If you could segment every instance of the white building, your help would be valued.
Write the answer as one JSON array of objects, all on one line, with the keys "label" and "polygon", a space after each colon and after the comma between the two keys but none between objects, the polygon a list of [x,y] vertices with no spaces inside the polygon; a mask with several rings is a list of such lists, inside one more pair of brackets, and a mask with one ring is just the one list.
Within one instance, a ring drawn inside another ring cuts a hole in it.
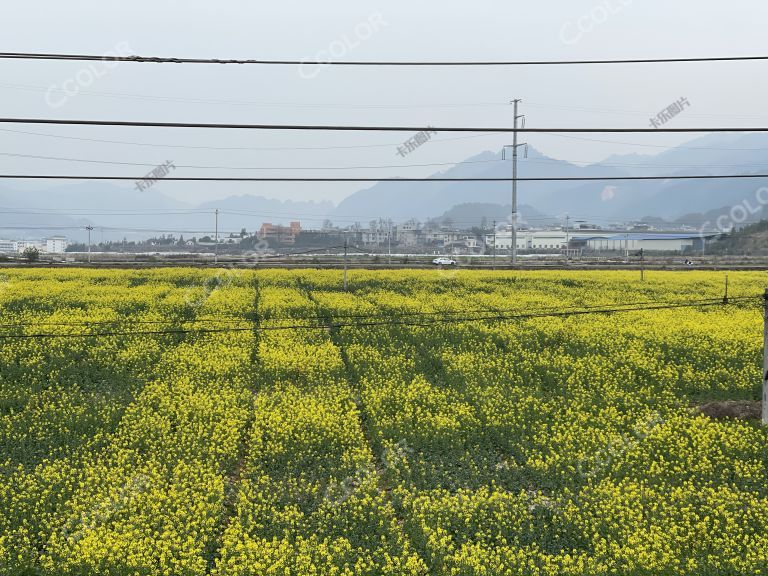
[{"label": "white building", "polygon": [[368,228],[360,230],[360,240],[363,245],[370,246],[380,246],[390,244],[396,244],[395,228],[391,221],[380,219],[371,221]]},{"label": "white building", "polygon": [[386,229],[366,229],[361,232],[361,240],[364,245],[373,246],[385,245],[390,240],[394,240],[390,235],[389,231]]},{"label": "white building", "polygon": [[413,219],[395,226],[394,232],[394,236],[398,243],[403,246],[415,246],[420,243],[421,233],[421,227],[419,222]]},{"label": "white building", "polygon": [[0,240],[0,253],[11,254],[19,254],[23,253],[25,249],[31,247],[37,249],[40,253],[61,254],[65,253],[69,243],[67,238],[62,236],[54,236],[43,240]]},{"label": "white building", "polygon": [[699,234],[626,233],[592,237],[585,240],[585,246],[588,250],[599,251],[631,251],[635,252],[640,250],[666,252],[680,252],[697,249],[701,246],[703,240]]},{"label": "white building", "polygon": [[450,244],[460,243],[464,243],[474,238],[474,236],[463,231],[459,230],[448,230],[441,229],[437,230],[425,230],[423,237],[424,242],[428,244],[436,244],[439,246],[446,246]]},{"label": "white building", "polygon": [[[680,252],[699,249],[702,241],[698,234],[627,232],[614,231],[607,233],[591,230],[569,231],[567,236],[565,230],[520,230],[517,235],[517,249],[521,251],[530,250],[553,250],[557,251],[567,248],[582,248],[593,251],[639,251]],[[495,241],[497,250],[511,250],[511,231],[503,231],[486,236],[486,244],[492,247]]]},{"label": "white building", "polygon": [[61,254],[65,253],[69,243],[67,238],[62,236],[54,236],[46,239],[46,243],[45,252],[52,254]]},{"label": "white building", "polygon": [[23,253],[25,249],[30,248],[36,249],[41,252],[45,252],[46,246],[45,241],[39,240],[16,240],[17,250],[18,253]]},{"label": "white building", "polygon": [[[566,248],[569,242],[575,239],[584,238],[594,236],[595,231],[583,232],[569,232],[567,233],[563,230],[519,230],[517,234],[517,250],[558,250]],[[486,235],[486,244],[491,247],[495,244],[497,250],[510,250],[512,245],[512,235],[511,231],[500,231],[495,234]]]}]

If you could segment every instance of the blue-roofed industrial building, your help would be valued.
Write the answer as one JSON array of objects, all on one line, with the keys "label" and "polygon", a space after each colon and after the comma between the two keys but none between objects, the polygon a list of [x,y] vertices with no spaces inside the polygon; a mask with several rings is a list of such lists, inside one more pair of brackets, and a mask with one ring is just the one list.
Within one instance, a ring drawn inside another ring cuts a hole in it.
[{"label": "blue-roofed industrial building", "polygon": [[589,251],[603,252],[608,251],[638,251],[642,249],[647,252],[697,252],[702,250],[704,242],[715,235],[704,235],[695,232],[693,233],[631,233],[603,234],[586,237],[574,238],[571,243],[571,247],[579,247]]},{"label": "blue-roofed industrial building", "polygon": [[[517,249],[523,252],[561,251],[567,248],[585,253],[592,252],[622,252],[643,250],[650,253],[654,252],[699,253],[704,248],[703,243],[719,235],[712,233],[701,234],[697,232],[672,232],[668,233],[656,232],[582,230],[566,231],[562,229],[553,230],[520,230],[517,235]],[[509,250],[511,246],[511,233],[507,231],[486,235],[486,244],[492,247],[495,241],[497,251]]]}]

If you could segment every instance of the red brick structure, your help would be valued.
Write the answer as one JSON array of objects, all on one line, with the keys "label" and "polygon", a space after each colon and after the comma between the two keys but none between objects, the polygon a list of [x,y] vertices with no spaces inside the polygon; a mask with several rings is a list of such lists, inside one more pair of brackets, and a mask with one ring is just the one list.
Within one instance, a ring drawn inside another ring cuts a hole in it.
[{"label": "red brick structure", "polygon": [[271,223],[263,223],[260,229],[259,237],[278,244],[295,244],[296,238],[301,231],[301,226],[299,221],[290,222],[289,226],[279,225],[275,225]]}]

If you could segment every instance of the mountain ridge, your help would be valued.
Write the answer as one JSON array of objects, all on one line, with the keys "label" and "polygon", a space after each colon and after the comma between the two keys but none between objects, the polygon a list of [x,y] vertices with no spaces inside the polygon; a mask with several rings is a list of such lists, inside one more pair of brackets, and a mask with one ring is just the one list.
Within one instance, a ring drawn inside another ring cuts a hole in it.
[{"label": "mountain ridge", "polygon": [[[154,230],[211,233],[215,227],[214,210],[220,209],[219,228],[222,234],[242,229],[257,231],[263,222],[284,223],[297,219],[307,227],[318,228],[325,219],[342,226],[384,218],[402,221],[414,218],[423,221],[440,217],[455,207],[469,204],[510,205],[511,182],[380,182],[354,192],[340,202],[282,200],[251,194],[241,194],[196,204],[184,203],[155,190],[142,193],[106,182],[81,182],[34,190],[28,182],[9,180],[0,185],[0,225],[5,236],[28,237],[62,233],[74,239],[83,239],[86,224],[103,228],[104,238],[147,237]],[[755,201],[763,182],[748,180],[679,180],[633,181],[609,180],[593,181],[519,182],[518,201],[538,218],[571,216],[588,220],[638,220],[644,216],[676,220],[723,214],[736,205]],[[760,133],[740,134],[706,134],[681,145],[653,153],[614,154],[600,162],[584,165],[550,157],[531,146],[519,162],[519,177],[619,177],[645,174],[655,176],[768,172],[768,135]],[[511,177],[511,162],[502,160],[500,152],[484,151],[428,177],[485,178]]]}]

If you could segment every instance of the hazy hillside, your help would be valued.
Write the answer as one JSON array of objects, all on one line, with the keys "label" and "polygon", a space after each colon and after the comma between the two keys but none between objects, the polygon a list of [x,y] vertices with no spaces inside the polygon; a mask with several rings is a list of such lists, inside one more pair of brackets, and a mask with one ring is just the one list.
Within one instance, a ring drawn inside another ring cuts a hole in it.
[{"label": "hazy hillside", "polygon": [[[614,181],[582,182],[519,182],[519,201],[547,214],[560,215],[566,213],[587,218],[639,218],[643,216],[655,216],[673,219],[692,213],[692,207],[703,212],[735,204],[754,197],[755,190],[763,184],[758,180],[726,180]],[[716,175],[734,173],[747,173],[768,170],[768,134],[717,134],[703,136],[671,150],[649,148],[650,153],[612,156],[597,164],[580,166],[546,157],[534,148],[529,148],[529,158],[520,158],[519,177],[668,176],[694,174]],[[507,183],[437,183],[433,184],[411,183],[381,183],[351,195],[338,206],[336,213],[341,215],[366,213],[399,219],[412,216],[423,219],[466,202],[505,204],[509,202],[511,185]],[[510,161],[503,162],[499,153],[486,152],[438,175],[450,177],[509,177],[511,170]]]},{"label": "hazy hillside", "polygon": [[[127,187],[117,186],[107,182],[93,182],[73,183],[40,190],[31,188],[27,182],[20,185],[11,180],[0,186],[0,236],[5,237],[9,236],[34,238],[53,234],[61,234],[76,240],[87,238],[87,233],[82,229],[89,224],[104,228],[97,231],[94,240],[121,238],[125,235],[147,237],[146,233],[132,230],[156,228],[172,228],[178,225],[193,225],[190,221],[176,220],[178,213],[191,207],[156,192],[139,193]],[[164,215],[162,211],[173,212]],[[109,228],[122,228],[115,231]]]},{"label": "hazy hillside", "polygon": [[[768,218],[768,211],[764,206],[760,206],[755,202],[751,203],[752,210],[746,208],[745,204],[740,203],[736,205],[746,209],[745,211],[739,208],[734,209],[733,206],[725,206],[702,213],[696,212],[685,214],[674,221],[678,223],[696,227],[706,226],[708,229],[721,223],[727,228],[734,226],[738,227],[745,224],[754,223]],[[739,222],[734,222],[731,215],[732,211],[739,218]],[[742,221],[742,215],[746,216]]]},{"label": "hazy hillside", "polygon": [[[439,214],[455,205],[470,202],[480,202],[500,204],[510,203],[511,184],[507,182],[469,183],[461,182],[409,183],[383,182],[351,195],[340,203],[335,212],[339,216],[362,214],[400,219],[411,217],[423,219]],[[581,167],[545,156],[531,146],[527,159],[521,158],[519,168],[519,177],[541,177],[551,175],[572,176],[625,175],[623,171],[611,168],[587,166]],[[503,161],[500,153],[485,152],[434,176],[491,178],[491,177],[511,177],[511,160]],[[573,185],[567,182],[538,182],[534,183],[520,183],[521,203],[526,203],[543,212],[558,212],[557,201],[548,199],[564,195]]]},{"label": "hazy hillside", "polygon": [[234,225],[244,227],[249,230],[254,230],[259,228],[263,222],[279,223],[286,224],[293,220],[300,220],[305,226],[319,227],[324,219],[333,217],[335,205],[329,201],[311,202],[271,199],[260,196],[246,195],[239,195],[198,205],[197,209],[206,210],[212,212],[217,208],[226,213],[221,216],[221,222],[226,223],[230,222]]},{"label": "hazy hillside", "polygon": [[[499,225],[506,223],[511,215],[511,204],[477,203],[465,203],[454,206],[435,219],[442,223],[450,221],[459,226],[482,226],[484,222],[486,227],[492,227],[494,220]],[[529,223],[532,225],[555,224],[559,222],[558,218],[545,215],[529,205],[518,205],[519,220],[521,224]]]},{"label": "hazy hillside", "polygon": [[761,221],[743,227],[732,234],[726,235],[722,237],[716,242],[712,242],[707,250],[711,253],[722,254],[768,255],[768,221]]},{"label": "hazy hillside", "polygon": [[[182,231],[186,234],[214,231],[213,210],[220,208],[219,231],[257,230],[262,222],[286,222],[297,218],[307,227],[319,227],[325,218],[341,225],[388,217],[400,222],[414,217],[422,221],[449,213],[449,218],[479,220],[485,215],[492,220],[499,211],[468,207],[486,205],[509,206],[512,186],[509,182],[472,183],[468,182],[401,183],[382,182],[351,194],[336,206],[329,202],[295,202],[250,195],[240,195],[192,206],[170,198],[155,189],[141,194],[129,187],[97,182],[72,183],[46,188],[40,183],[7,181],[0,189],[0,224],[7,235],[35,237],[59,231],[73,238],[83,238],[82,227],[89,223],[103,229],[104,238],[145,237],[153,230]],[[700,222],[713,219],[740,203],[756,204],[755,193],[766,182],[751,180],[696,180],[549,182],[519,182],[519,201],[524,218],[561,217],[567,213],[573,217],[606,222],[649,217]],[[708,134],[671,150],[650,147],[643,153],[611,156],[601,163],[581,166],[548,157],[531,147],[527,158],[520,158],[519,177],[580,177],[648,175],[755,173],[768,171],[768,134]],[[510,177],[511,160],[503,161],[500,153],[485,151],[432,177]]]}]

